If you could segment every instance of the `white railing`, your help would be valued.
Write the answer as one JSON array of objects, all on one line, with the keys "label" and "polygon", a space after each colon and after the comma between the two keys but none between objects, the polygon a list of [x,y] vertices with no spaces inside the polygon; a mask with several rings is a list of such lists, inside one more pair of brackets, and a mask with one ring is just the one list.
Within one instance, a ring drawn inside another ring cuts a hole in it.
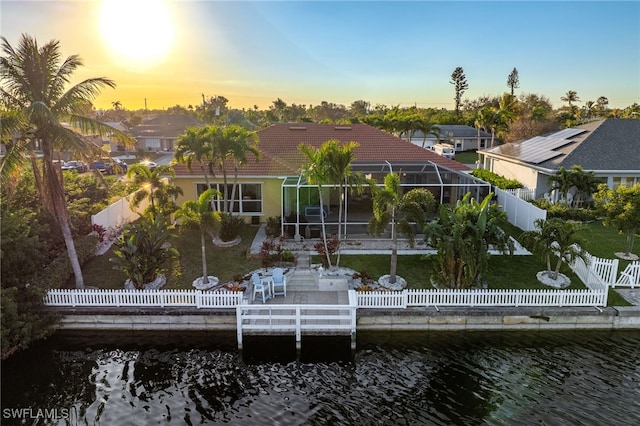
[{"label": "white railing", "polygon": [[528,201],[535,199],[535,190],[526,188],[519,188],[515,189],[511,189],[503,190],[506,192],[510,194],[523,200]]},{"label": "white railing", "polygon": [[354,336],[356,331],[356,319],[357,299],[354,290],[348,290],[349,305],[285,305],[243,304],[236,307],[237,332],[238,346],[242,347],[243,334],[247,332],[284,334],[290,333],[295,335],[297,347],[299,347],[302,335],[308,333],[340,333]]},{"label": "white railing", "polygon": [[204,292],[197,290],[120,290],[98,289],[55,289],[49,290],[44,302],[45,306],[90,307],[167,307],[172,306],[202,308],[233,308],[242,303],[243,292]]},{"label": "white railing", "polygon": [[618,271],[619,259],[604,259],[596,257],[586,252],[585,260],[578,258],[573,262],[569,263],[570,268],[581,280],[587,287],[593,290],[598,290],[605,289],[616,282]]},{"label": "white railing", "polygon": [[584,289],[574,290],[517,290],[495,289],[430,289],[428,290],[404,290],[400,292],[357,292],[358,308],[391,308],[457,306],[467,306],[471,307],[482,306],[518,307],[523,306],[563,307],[572,306],[606,306],[606,292],[599,290]]}]

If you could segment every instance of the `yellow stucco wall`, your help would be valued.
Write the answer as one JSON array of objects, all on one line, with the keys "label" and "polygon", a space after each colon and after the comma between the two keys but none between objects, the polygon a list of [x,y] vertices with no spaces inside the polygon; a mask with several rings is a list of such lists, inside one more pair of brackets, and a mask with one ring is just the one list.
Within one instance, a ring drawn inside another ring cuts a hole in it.
[{"label": "yellow stucco wall", "polygon": [[[259,217],[261,223],[266,222],[267,218],[281,215],[281,186],[284,179],[270,177],[242,178],[238,177],[238,183],[262,184],[262,213],[251,213],[239,214],[249,223],[254,216]],[[207,185],[203,176],[191,176],[189,177],[178,177],[174,178],[174,184],[182,188],[184,194],[177,199],[177,204],[182,205],[186,200],[197,200],[196,188],[198,184]],[[223,179],[219,178],[214,179],[210,178],[209,183],[223,183]],[[229,176],[227,183],[233,185],[233,176]]]}]

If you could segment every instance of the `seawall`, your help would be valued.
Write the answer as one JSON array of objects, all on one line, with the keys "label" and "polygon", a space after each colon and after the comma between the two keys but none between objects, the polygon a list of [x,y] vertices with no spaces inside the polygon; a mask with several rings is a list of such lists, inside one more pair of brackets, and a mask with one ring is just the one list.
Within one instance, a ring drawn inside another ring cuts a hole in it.
[{"label": "seawall", "polygon": [[[515,330],[537,330],[602,329],[640,329],[640,306],[598,308],[593,307],[551,308],[528,307],[514,308],[449,308],[369,309],[357,309],[357,331],[459,331],[482,330],[486,331]],[[213,310],[155,308],[151,309],[103,308],[99,309],[79,308],[69,309],[53,309],[62,315],[58,328],[64,330],[103,330],[158,331],[162,330],[207,331],[236,331],[236,311],[229,309]]]}]

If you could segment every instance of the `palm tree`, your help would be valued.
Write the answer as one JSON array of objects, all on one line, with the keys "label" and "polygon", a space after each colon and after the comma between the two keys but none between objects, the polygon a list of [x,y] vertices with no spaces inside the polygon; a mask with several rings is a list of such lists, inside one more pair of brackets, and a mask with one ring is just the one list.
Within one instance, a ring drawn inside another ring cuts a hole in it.
[{"label": "palm tree", "polygon": [[[194,163],[198,166],[202,172],[208,189],[212,188],[209,176],[212,172],[212,160],[211,155],[213,151],[211,142],[218,129],[216,128],[212,129],[212,125],[200,128],[187,128],[185,132],[178,137],[174,154],[174,161],[179,164],[185,164],[188,170],[192,171]],[[211,207],[215,209],[215,202],[212,197],[211,202]]]},{"label": "palm tree", "polygon": [[553,191],[558,190],[560,194],[562,202],[565,204],[568,204],[568,195],[569,191],[573,185],[573,181],[571,176],[571,172],[566,169],[562,166],[560,166],[557,171],[555,175],[552,175],[547,178],[547,183],[549,186],[549,190],[548,192],[550,195]]},{"label": "palm tree", "polygon": [[238,168],[247,163],[247,154],[252,154],[258,161],[262,156],[257,146],[258,140],[257,134],[248,130],[241,126],[237,125],[232,125],[224,128],[222,137],[226,140],[230,155],[233,160],[234,174],[234,178],[231,197],[228,212],[232,213],[234,209],[236,190],[237,192]]},{"label": "palm tree", "polygon": [[420,130],[423,134],[423,138],[421,147],[424,149],[426,142],[427,135],[432,134],[438,139],[440,138],[440,127],[432,122],[426,120],[422,120],[419,124],[418,130]]},{"label": "palm tree", "polygon": [[589,200],[594,192],[596,192],[599,183],[601,183],[600,179],[598,179],[593,171],[585,172],[582,166],[578,165],[571,166],[570,179],[576,191],[575,197],[573,201],[573,207],[582,207],[585,201]]},{"label": "palm tree", "polygon": [[570,110],[573,110],[573,102],[577,102],[580,100],[578,96],[576,91],[570,90],[564,96],[560,98],[562,101],[567,102]]},{"label": "palm tree", "polygon": [[[359,173],[353,173],[351,169],[351,165],[355,158],[354,150],[360,145],[357,142],[351,141],[342,145],[336,139],[331,139],[323,144],[321,148],[325,153],[329,169],[329,182],[338,185],[339,189],[339,205],[338,228],[338,240],[340,241],[346,232],[346,222],[344,225],[344,232],[341,230],[342,224],[343,211],[347,203],[346,192],[348,186],[361,192],[364,177]],[[339,243],[336,266],[340,265],[340,245]]]},{"label": "palm tree", "polygon": [[138,163],[129,167],[127,173],[127,177],[133,180],[133,184],[140,188],[133,196],[131,203],[132,207],[138,207],[143,200],[148,198],[151,204],[144,211],[144,216],[149,216],[154,220],[159,215],[167,217],[176,211],[175,197],[184,193],[181,188],[170,183],[165,182],[166,176],[175,177],[175,171],[169,165],[158,165],[154,170],[150,170],[146,165]]},{"label": "palm tree", "polygon": [[197,201],[188,200],[176,212],[176,218],[182,220],[182,223],[185,227],[198,228],[200,232],[201,238],[202,270],[202,280],[205,285],[209,283],[208,277],[206,257],[206,236],[216,228],[216,214],[210,207],[212,199],[221,195],[219,191],[210,188],[205,191],[199,196]]},{"label": "palm tree", "polygon": [[[327,247],[327,242],[326,229],[324,217],[323,185],[329,182],[330,178],[329,163],[326,158],[326,150],[317,149],[303,143],[298,146],[299,151],[303,153],[307,157],[307,161],[302,167],[302,174],[306,179],[309,184],[314,184],[318,186],[319,198],[319,207],[321,222],[323,243],[325,248]],[[332,266],[330,258],[329,250],[325,250],[328,268]]]},{"label": "palm tree", "polygon": [[[586,253],[580,246],[581,240],[577,234],[582,228],[579,224],[562,220],[558,218],[552,218],[547,220],[538,219],[534,222],[537,229],[532,231],[527,231],[522,234],[521,239],[525,244],[530,244],[533,251],[542,256],[546,263],[547,267],[547,276],[554,280],[557,280],[562,262],[571,263],[580,258],[586,261]],[[551,267],[551,259],[556,255],[557,259],[554,271]]]},{"label": "palm tree", "polygon": [[[103,77],[86,79],[65,90],[75,71],[84,64],[76,54],[62,60],[59,42],[53,40],[40,47],[34,38],[23,33],[15,49],[5,38],[1,37],[4,57],[0,58],[0,77],[2,81],[0,96],[4,109],[18,112],[18,118],[10,130],[18,138],[9,147],[0,167],[3,176],[9,176],[24,166],[28,157],[31,161],[32,168],[43,205],[55,218],[60,226],[75,279],[76,288],[84,288],[84,282],[72,234],[61,175],[54,165],[54,152],[63,146],[72,151],[84,153],[88,157],[101,149],[82,136],[82,133],[113,134],[126,144],[134,144],[130,138],[107,125],[85,115],[91,111],[91,103],[104,87],[116,87],[113,81]],[[35,150],[42,151],[42,160],[35,157]],[[72,127],[63,126],[63,121],[70,123]]]},{"label": "palm tree", "polygon": [[378,236],[391,222],[391,231],[392,247],[389,284],[396,284],[397,260],[397,233],[400,232],[408,238],[410,246],[414,244],[415,233],[411,222],[415,223],[420,230],[426,224],[427,214],[435,205],[434,195],[429,191],[421,188],[413,189],[403,195],[399,173],[390,173],[385,176],[383,189],[372,185],[373,197],[373,209],[374,217],[369,221],[368,229],[370,234]]}]

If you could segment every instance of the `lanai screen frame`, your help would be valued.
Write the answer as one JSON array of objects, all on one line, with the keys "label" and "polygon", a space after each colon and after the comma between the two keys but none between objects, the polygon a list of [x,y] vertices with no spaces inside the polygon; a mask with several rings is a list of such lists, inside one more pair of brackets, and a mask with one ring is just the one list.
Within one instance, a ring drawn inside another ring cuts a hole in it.
[{"label": "lanai screen frame", "polygon": [[[367,177],[374,179],[379,187],[384,186],[384,176],[391,172],[395,172],[401,174],[401,186],[405,188],[438,188],[439,197],[436,201],[440,204],[445,202],[454,203],[461,199],[467,192],[471,192],[478,201],[491,191],[491,185],[467,173],[447,168],[430,161],[423,162],[399,161],[384,161],[382,162],[353,162],[352,167],[352,172],[358,172]],[[317,189],[318,185],[308,183],[303,175],[284,177],[281,187],[281,234],[285,235],[285,229],[290,226],[295,226],[294,238],[300,241],[300,225],[306,225],[319,226],[322,222],[301,222],[300,219],[306,216],[301,212],[300,193],[301,188],[310,188]],[[286,218],[294,211],[288,212],[289,196],[286,192],[295,187],[295,222],[287,222]],[[343,222],[349,225],[367,223],[349,222],[347,209],[343,213]],[[339,185],[322,185],[323,189],[336,189]],[[346,202],[344,206],[348,205],[349,191],[345,191]],[[428,181],[430,175],[436,181],[421,183],[420,180]],[[446,188],[450,192],[446,196]],[[345,234],[343,238],[347,238],[345,226]],[[407,182],[412,179],[415,182]],[[464,191],[458,191],[461,187]]]}]

